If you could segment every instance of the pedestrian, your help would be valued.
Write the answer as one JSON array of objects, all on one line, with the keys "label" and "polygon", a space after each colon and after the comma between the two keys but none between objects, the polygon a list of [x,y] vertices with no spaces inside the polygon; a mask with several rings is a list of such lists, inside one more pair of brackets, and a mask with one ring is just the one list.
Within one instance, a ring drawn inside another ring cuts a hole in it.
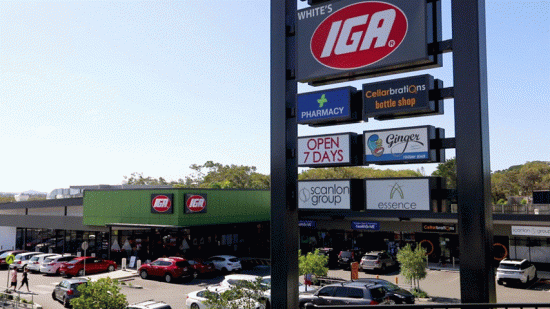
[{"label": "pedestrian", "polygon": [[13,287],[13,291],[15,291],[17,286],[17,272],[14,268],[13,273],[11,279],[11,287],[9,288]]},{"label": "pedestrian", "polygon": [[24,266],[23,268],[23,272],[21,284],[19,288],[20,289],[24,286],[22,285],[26,285],[27,291],[30,292],[28,282],[28,270],[27,266]]}]

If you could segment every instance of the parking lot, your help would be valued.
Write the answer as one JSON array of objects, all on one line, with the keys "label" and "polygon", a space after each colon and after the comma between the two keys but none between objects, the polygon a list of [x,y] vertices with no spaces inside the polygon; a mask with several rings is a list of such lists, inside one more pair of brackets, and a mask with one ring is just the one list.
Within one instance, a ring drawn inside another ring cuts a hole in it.
[{"label": "parking lot", "polygon": [[[125,284],[121,285],[121,291],[127,296],[127,300],[131,303],[152,299],[166,302],[176,309],[185,308],[185,302],[187,293],[198,290],[208,285],[218,283],[224,280],[222,276],[211,278],[200,278],[188,283],[179,282],[168,283],[158,280],[144,280],[137,276],[124,279]],[[420,286],[437,302],[458,302],[460,298],[460,284],[459,271],[430,269],[427,278],[420,282]],[[550,280],[544,277],[526,286],[497,286],[497,301],[515,303],[523,302],[548,303],[550,299]],[[55,285],[64,278],[57,276],[47,276],[40,274],[29,274],[29,286],[33,294],[22,294],[22,297],[33,300],[47,309],[63,308],[62,304],[52,299],[51,294]],[[395,283],[397,277],[397,282],[406,289],[410,288],[396,270],[378,277]],[[350,279],[350,270],[330,270],[328,276]],[[242,272],[261,276],[269,275],[269,267],[258,267],[253,270]],[[0,270],[0,283],[8,284],[7,270]],[[360,272],[358,277],[363,278],[376,277],[378,274]]]}]

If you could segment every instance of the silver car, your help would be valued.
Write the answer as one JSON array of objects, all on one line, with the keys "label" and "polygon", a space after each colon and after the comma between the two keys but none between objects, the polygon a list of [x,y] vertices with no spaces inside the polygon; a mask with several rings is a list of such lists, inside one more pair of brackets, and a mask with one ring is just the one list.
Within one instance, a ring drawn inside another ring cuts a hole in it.
[{"label": "silver car", "polygon": [[381,271],[379,272],[384,272],[388,269],[397,266],[397,261],[387,253],[383,251],[374,251],[365,254],[361,259],[359,266],[363,271],[374,270]]},{"label": "silver car", "polygon": [[70,300],[71,300],[80,296],[80,292],[78,291],[78,287],[82,284],[87,284],[88,280],[81,278],[77,278],[71,279],[62,280],[59,284],[54,287],[52,294],[52,299],[61,301],[65,308],[71,308]]}]

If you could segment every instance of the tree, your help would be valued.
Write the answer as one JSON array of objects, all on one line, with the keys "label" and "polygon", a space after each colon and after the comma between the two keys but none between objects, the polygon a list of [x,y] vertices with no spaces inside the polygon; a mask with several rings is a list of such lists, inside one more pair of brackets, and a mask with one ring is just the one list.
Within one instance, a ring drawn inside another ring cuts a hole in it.
[{"label": "tree", "polygon": [[212,188],[227,189],[231,188],[244,189],[270,189],[270,176],[257,173],[255,166],[233,165],[225,165],[211,161],[207,161],[205,164],[201,165],[194,164],[189,167],[194,170],[194,174],[185,178],[185,181],[176,185],[178,187],[191,187]]},{"label": "tree", "polygon": [[383,178],[406,177],[422,177],[421,171],[405,170],[392,170],[388,169],[384,170],[363,167],[357,166],[359,167],[341,167],[321,168],[309,169],[304,171],[299,174],[299,180],[316,179],[343,179],[356,178],[360,179],[365,178]]},{"label": "tree", "polygon": [[128,303],[124,294],[120,293],[120,288],[118,284],[118,280],[114,280],[108,277],[106,278],[102,278],[97,281],[80,285],[77,289],[81,292],[81,296],[72,300],[70,304],[72,305],[74,309],[103,309],[107,308],[112,309],[124,309],[127,307]]},{"label": "tree", "polygon": [[144,178],[143,173],[133,172],[130,177],[126,176],[124,176],[124,178],[127,182],[128,185],[150,185],[148,186],[157,185],[169,185],[173,183],[169,183],[162,177],[156,178],[149,176],[145,177]]},{"label": "tree", "polygon": [[410,244],[407,244],[405,247],[399,250],[396,256],[398,261],[400,264],[400,273],[405,279],[405,280],[413,285],[413,289],[420,291],[419,281],[425,278],[427,275],[426,266],[427,268],[427,257],[426,250],[421,246],[417,244],[414,250]]},{"label": "tree", "polygon": [[217,291],[213,288],[207,288],[204,294],[206,299],[205,303],[210,309],[254,309],[258,303],[262,303],[266,301],[265,290],[267,289],[261,285],[261,277],[259,277],[253,282],[242,280],[237,284],[230,287],[229,289],[221,291]]},{"label": "tree", "polygon": [[300,250],[299,253],[299,275],[311,274],[317,276],[326,276],[328,272],[327,261],[328,263],[328,256],[320,254],[319,249],[317,249],[313,252],[309,252],[305,255],[302,255]]},{"label": "tree", "polygon": [[451,158],[453,159],[446,160],[446,162],[438,164],[437,168],[436,169],[432,174],[432,176],[437,176],[442,177],[446,179],[446,182],[447,188],[451,189],[451,188],[455,189],[456,187],[457,177],[456,162],[456,158]]}]

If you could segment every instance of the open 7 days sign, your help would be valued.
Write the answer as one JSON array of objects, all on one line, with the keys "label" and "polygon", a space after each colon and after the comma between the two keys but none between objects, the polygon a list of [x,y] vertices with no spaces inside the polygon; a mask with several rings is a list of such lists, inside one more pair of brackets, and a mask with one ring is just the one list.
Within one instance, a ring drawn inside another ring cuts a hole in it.
[{"label": "open 7 days sign", "polygon": [[373,1],[343,0],[329,3],[325,3],[297,11],[296,35],[297,39],[297,80],[301,82],[310,82],[314,84],[328,83],[353,79],[358,76],[381,75],[430,67],[441,66],[441,56],[428,55],[428,44],[437,41],[440,36],[440,23],[434,21],[440,18],[439,4],[433,4],[438,1],[414,0],[395,0]]}]

